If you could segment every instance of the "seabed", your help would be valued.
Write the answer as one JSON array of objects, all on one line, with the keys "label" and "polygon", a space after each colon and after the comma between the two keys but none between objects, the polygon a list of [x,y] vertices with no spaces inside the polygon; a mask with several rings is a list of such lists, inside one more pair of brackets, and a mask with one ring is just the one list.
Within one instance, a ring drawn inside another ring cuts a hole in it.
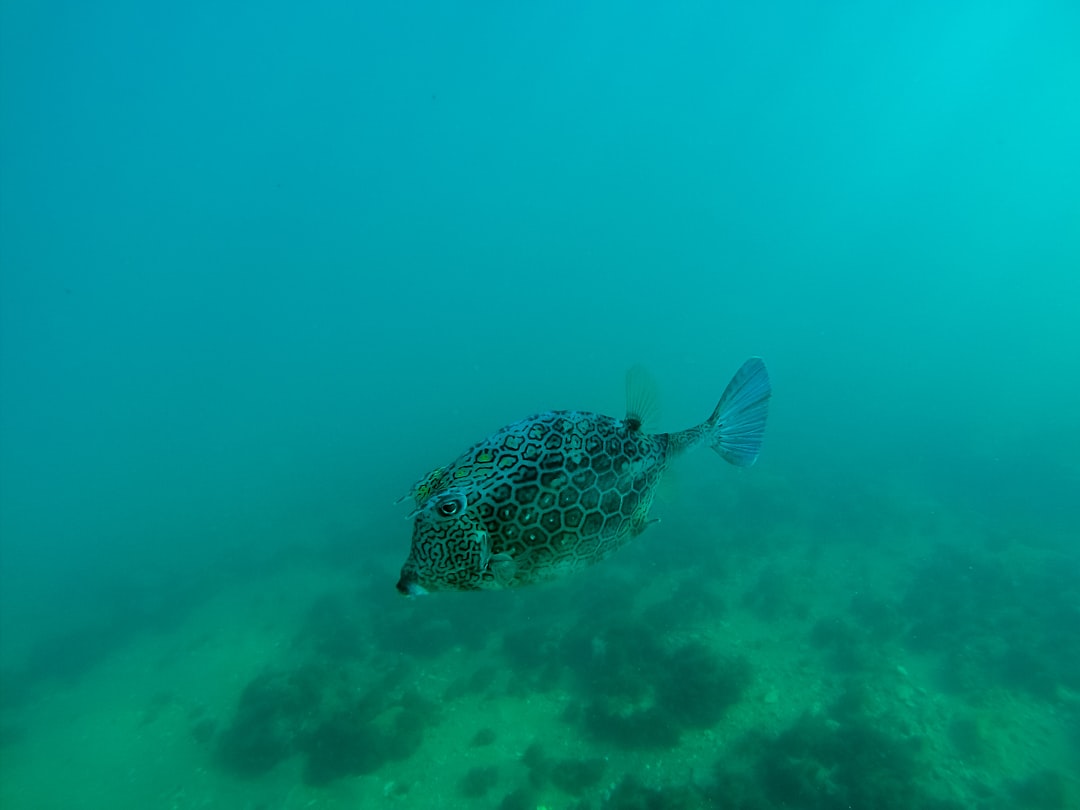
[{"label": "seabed", "polygon": [[[1080,576],[1067,540],[976,525],[970,515],[885,497],[847,518],[786,493],[782,483],[759,476],[735,491],[706,518],[694,514],[692,493],[664,506],[665,520],[609,562],[556,584],[513,592],[439,595],[409,601],[394,594],[397,558],[359,559],[351,539],[324,539],[242,576],[230,576],[194,597],[128,606],[129,623],[96,647],[101,627],[49,639],[4,673],[0,807],[33,810],[84,808],[300,810],[306,808],[494,808],[530,810],[664,808],[939,810],[1080,807]],[[734,526],[717,515],[741,515]]]}]

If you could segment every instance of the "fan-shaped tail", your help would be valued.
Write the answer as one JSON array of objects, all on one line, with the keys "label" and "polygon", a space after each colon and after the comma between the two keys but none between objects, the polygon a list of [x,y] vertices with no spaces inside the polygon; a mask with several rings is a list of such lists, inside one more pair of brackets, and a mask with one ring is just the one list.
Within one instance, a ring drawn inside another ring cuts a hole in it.
[{"label": "fan-shaped tail", "polygon": [[755,462],[761,450],[768,411],[768,404],[771,393],[771,385],[765,365],[761,358],[754,357],[747,360],[732,378],[707,424],[709,445],[728,462],[737,466],[750,466]]}]

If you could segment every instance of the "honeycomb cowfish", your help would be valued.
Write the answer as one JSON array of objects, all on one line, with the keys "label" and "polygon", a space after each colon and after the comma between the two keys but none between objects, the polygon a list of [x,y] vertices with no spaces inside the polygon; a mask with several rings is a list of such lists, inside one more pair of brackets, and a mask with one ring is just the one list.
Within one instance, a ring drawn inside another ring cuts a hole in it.
[{"label": "honeycomb cowfish", "polygon": [[733,376],[711,416],[704,423],[680,432],[651,434],[643,430],[643,414],[630,402],[628,415],[622,419],[581,411],[552,411],[515,422],[476,444],[448,466],[434,470],[417,483],[410,494],[416,505],[411,549],[396,587],[401,594],[413,596],[433,591],[462,591],[511,588],[558,578],[605,559],[647,527],[656,486],[672,458],[705,443],[731,464],[747,467],[755,462],[762,444],[772,386],[762,359],[750,358]]}]

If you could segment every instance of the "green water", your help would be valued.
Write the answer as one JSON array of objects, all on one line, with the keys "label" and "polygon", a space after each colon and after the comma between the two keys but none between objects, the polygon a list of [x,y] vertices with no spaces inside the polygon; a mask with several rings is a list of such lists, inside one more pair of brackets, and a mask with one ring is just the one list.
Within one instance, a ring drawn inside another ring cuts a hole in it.
[{"label": "green water", "polygon": [[[1080,157],[1080,7],[1071,2],[760,4],[195,3],[172,7],[133,2],[0,4],[0,806],[7,808],[593,808],[1002,810],[1080,807]],[[655,430],[681,430],[706,418],[735,368],[751,354],[767,360],[775,391],[763,455],[751,470],[734,470],[705,450],[680,459],[652,511],[661,521],[607,563],[546,587],[404,600],[393,591],[412,533],[399,499],[418,478],[501,426],[538,411],[573,407],[621,416],[624,369],[645,364],[663,393]]]}]

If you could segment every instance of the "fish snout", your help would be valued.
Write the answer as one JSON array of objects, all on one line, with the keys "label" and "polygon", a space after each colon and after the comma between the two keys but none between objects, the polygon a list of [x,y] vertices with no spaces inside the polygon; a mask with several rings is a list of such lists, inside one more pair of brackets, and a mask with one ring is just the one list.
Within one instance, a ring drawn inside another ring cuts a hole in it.
[{"label": "fish snout", "polygon": [[413,575],[403,573],[396,585],[396,588],[399,593],[410,598],[427,594],[427,590],[422,587]]}]

